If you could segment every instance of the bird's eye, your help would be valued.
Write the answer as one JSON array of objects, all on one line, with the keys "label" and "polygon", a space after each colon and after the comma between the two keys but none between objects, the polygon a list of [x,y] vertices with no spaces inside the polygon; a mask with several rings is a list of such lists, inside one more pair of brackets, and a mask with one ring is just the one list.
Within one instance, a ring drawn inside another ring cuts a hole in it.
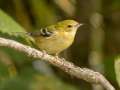
[{"label": "bird's eye", "polygon": [[66,26],[70,28],[73,26],[71,25]]}]

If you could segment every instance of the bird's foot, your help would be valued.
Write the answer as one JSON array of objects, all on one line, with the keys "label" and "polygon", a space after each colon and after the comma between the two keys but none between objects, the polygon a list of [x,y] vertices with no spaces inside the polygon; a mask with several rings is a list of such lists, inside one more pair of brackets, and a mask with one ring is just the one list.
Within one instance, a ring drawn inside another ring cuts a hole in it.
[{"label": "bird's foot", "polygon": [[43,57],[48,53],[44,50],[42,50],[42,54],[43,52],[42,57]]},{"label": "bird's foot", "polygon": [[62,60],[66,60],[62,57],[58,57],[60,56],[57,54],[55,54],[55,59],[59,60],[57,59]]},{"label": "bird's foot", "polygon": [[59,56],[57,52],[55,55],[55,59],[59,59]]},{"label": "bird's foot", "polygon": [[55,59],[59,59],[59,56],[57,55],[56,54]]}]

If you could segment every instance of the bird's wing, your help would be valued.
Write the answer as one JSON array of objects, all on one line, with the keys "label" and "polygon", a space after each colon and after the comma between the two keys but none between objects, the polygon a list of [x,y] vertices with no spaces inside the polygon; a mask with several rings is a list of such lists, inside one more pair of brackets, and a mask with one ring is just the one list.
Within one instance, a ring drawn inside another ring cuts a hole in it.
[{"label": "bird's wing", "polygon": [[43,36],[44,37],[50,37],[53,33],[50,29],[46,28],[42,28],[38,31],[32,32],[28,32],[28,35],[35,37]]}]

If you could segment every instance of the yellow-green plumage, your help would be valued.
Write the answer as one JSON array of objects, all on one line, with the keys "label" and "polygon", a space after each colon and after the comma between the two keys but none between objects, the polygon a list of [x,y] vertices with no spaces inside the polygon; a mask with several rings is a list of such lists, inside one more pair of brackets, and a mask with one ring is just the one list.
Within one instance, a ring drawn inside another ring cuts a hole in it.
[{"label": "yellow-green plumage", "polygon": [[73,20],[65,20],[60,22],[59,22],[54,25],[53,25],[46,27],[48,31],[49,31],[53,33],[49,36],[47,37],[41,35],[37,36],[33,36],[35,40],[36,44],[40,49],[41,50],[45,50],[47,53],[52,54],[57,54],[61,52],[62,51],[67,48],[73,43],[76,32],[78,28],[81,24],[80,24],[77,22]]}]

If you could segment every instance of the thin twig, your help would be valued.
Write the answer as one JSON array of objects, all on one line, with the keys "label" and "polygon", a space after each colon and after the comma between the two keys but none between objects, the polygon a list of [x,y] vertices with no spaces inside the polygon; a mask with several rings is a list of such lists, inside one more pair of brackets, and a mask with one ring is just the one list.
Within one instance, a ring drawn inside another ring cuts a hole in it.
[{"label": "thin twig", "polygon": [[30,47],[31,46],[27,46],[13,40],[11,40],[3,38],[0,37],[0,46],[3,46],[15,49],[15,50],[25,53],[29,56],[35,58],[46,61],[52,64],[53,65],[58,67],[69,74],[76,77],[77,78],[82,79],[91,83],[100,84],[106,88],[106,90],[115,90],[115,89],[103,75],[99,73],[89,69],[85,68],[81,68],[77,66],[74,65],[74,64],[63,59],[57,58],[53,56],[47,54],[35,49]]}]

